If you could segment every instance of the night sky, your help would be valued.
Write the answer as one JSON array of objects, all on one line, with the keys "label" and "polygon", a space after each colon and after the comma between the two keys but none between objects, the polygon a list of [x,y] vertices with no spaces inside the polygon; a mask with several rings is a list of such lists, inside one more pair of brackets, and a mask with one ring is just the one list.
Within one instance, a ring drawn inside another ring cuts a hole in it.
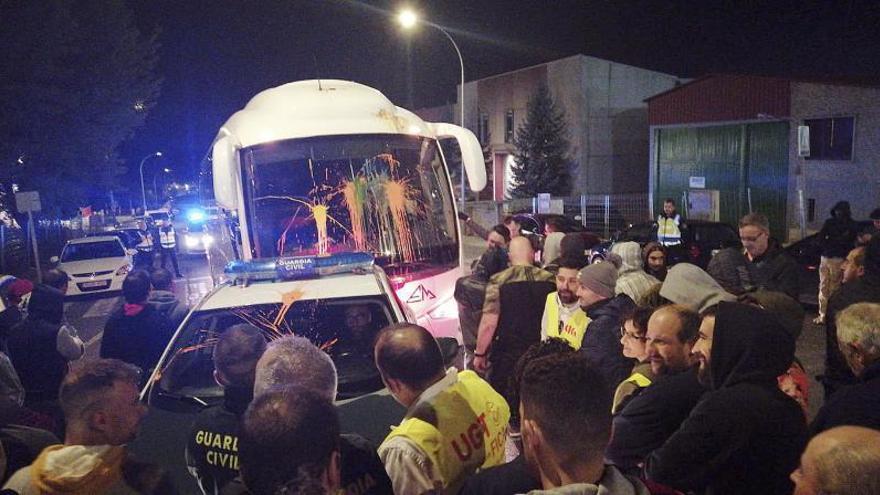
[{"label": "night sky", "polygon": [[[194,175],[219,126],[259,91],[291,81],[318,77],[348,79],[376,87],[399,106],[418,108],[454,102],[459,73],[457,57],[449,41],[437,30],[423,26],[413,32],[402,32],[393,17],[402,2],[335,0],[250,1],[240,0],[185,1],[153,0],[132,2],[139,29],[146,33],[160,28],[162,95],[145,124],[123,148],[123,156],[133,163],[152,151],[162,150],[175,170]],[[440,0],[408,3],[428,19],[447,28],[462,49],[467,81],[580,53],[687,77],[716,72],[844,78],[880,83],[880,2],[808,2],[541,1]]]}]

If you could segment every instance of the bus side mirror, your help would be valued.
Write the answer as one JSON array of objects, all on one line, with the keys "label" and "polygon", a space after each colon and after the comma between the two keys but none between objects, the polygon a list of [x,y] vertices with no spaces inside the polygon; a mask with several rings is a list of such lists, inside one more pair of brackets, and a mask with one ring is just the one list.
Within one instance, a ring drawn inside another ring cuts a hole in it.
[{"label": "bus side mirror", "polygon": [[460,149],[462,161],[471,190],[477,192],[484,189],[487,182],[486,171],[486,167],[483,156],[482,147],[474,134],[468,129],[448,123],[428,123],[438,139],[456,138]]}]

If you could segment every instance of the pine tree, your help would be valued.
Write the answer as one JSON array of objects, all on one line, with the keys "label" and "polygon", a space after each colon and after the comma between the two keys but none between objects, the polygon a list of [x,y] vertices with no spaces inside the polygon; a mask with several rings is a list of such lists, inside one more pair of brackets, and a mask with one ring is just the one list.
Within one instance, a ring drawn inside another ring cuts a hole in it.
[{"label": "pine tree", "polygon": [[567,154],[569,148],[567,124],[563,110],[557,107],[548,88],[542,85],[528,103],[528,113],[525,122],[518,128],[514,141],[516,149],[514,155],[515,163],[512,167],[513,179],[513,187],[509,192],[512,197],[518,198],[533,197],[540,193],[549,193],[556,196],[567,195],[570,191],[569,161]]}]

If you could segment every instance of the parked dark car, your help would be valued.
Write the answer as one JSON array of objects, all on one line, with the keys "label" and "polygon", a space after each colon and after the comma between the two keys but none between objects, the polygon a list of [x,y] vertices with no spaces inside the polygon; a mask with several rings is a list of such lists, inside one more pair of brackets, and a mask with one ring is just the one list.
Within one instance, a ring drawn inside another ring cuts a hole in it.
[{"label": "parked dark car", "polygon": [[[818,233],[808,236],[784,248],[787,253],[793,257],[801,268],[799,281],[801,290],[801,302],[805,304],[818,305],[817,299],[819,280],[819,270],[822,248]],[[859,232],[872,225],[870,220],[868,221],[859,221]]]},{"label": "parked dark car", "polygon": [[581,233],[588,249],[597,244],[601,240],[599,236],[587,230],[576,220],[561,214],[543,214],[522,213],[513,215],[521,227],[523,234],[530,238],[536,250],[541,250],[543,246],[543,242],[545,235],[545,225],[548,219],[552,218],[556,219],[561,227],[561,233]]},{"label": "parked dark car", "polygon": [[[711,258],[718,250],[730,247],[740,247],[741,245],[737,231],[731,226],[725,223],[699,220],[691,220],[686,223],[687,228],[683,232],[681,245],[669,250],[667,264],[672,265],[681,262],[692,263],[705,269]],[[604,258],[613,243],[632,241],[637,242],[642,246],[656,239],[656,224],[649,222],[632,225],[615,233],[610,240],[601,243],[594,247],[591,257],[591,261]]]}]

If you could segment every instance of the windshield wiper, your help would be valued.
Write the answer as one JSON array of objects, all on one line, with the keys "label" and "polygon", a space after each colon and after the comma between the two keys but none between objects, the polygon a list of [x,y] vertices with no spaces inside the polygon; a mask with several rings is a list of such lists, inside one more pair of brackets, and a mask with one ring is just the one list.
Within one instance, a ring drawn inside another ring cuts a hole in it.
[{"label": "windshield wiper", "polygon": [[192,403],[198,405],[202,407],[208,407],[209,404],[197,396],[185,395],[161,390],[160,389],[157,393],[159,397],[166,399],[174,400],[180,402],[185,402]]}]

